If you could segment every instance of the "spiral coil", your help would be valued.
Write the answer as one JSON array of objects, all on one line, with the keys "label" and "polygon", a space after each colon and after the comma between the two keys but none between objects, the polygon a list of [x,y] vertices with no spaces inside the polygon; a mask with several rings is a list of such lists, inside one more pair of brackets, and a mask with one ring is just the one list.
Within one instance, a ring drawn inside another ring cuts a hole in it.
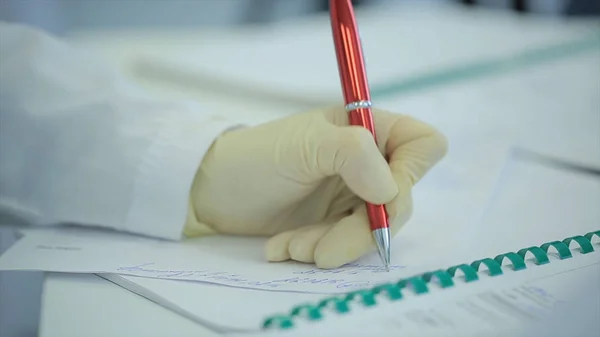
[{"label": "spiral coil", "polygon": [[575,242],[579,247],[581,254],[587,254],[594,251],[593,236],[600,238],[600,230],[581,235],[570,237],[560,241],[547,242],[541,245],[521,249],[516,252],[510,252],[498,255],[493,258],[485,258],[474,261],[469,264],[461,264],[445,269],[428,272],[392,283],[381,284],[372,288],[350,292],[342,296],[328,297],[315,304],[305,304],[294,307],[289,314],[272,316],[263,321],[263,329],[292,329],[296,320],[302,317],[311,321],[316,321],[323,318],[323,311],[327,309],[343,314],[351,311],[350,304],[359,300],[364,307],[372,307],[377,305],[378,297],[385,295],[388,300],[395,301],[401,300],[404,296],[403,291],[408,289],[417,295],[428,293],[430,289],[430,285],[437,280],[437,286],[441,288],[449,288],[454,286],[458,271],[462,271],[465,283],[473,282],[479,280],[479,275],[482,264],[487,267],[488,275],[493,277],[504,274],[503,263],[506,258],[510,261],[512,270],[518,271],[527,269],[526,257],[529,253],[533,256],[535,265],[542,265],[550,263],[548,250],[555,249],[560,260],[572,258],[571,243]]}]

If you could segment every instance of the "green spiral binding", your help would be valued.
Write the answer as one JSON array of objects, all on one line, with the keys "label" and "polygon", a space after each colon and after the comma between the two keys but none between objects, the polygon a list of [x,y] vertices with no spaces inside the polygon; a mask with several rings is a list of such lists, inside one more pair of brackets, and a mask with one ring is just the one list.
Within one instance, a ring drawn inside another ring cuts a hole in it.
[{"label": "green spiral binding", "polygon": [[323,319],[323,310],[327,308],[341,314],[351,312],[350,303],[360,302],[365,307],[377,306],[377,297],[383,295],[392,301],[398,301],[404,297],[402,292],[408,288],[417,295],[425,294],[429,292],[430,285],[434,283],[441,288],[451,288],[456,284],[455,279],[459,270],[464,274],[464,282],[473,282],[479,280],[480,266],[485,265],[489,276],[503,275],[503,261],[509,260],[513,271],[525,270],[527,266],[526,262],[528,253],[532,254],[536,265],[551,263],[548,256],[551,248],[555,249],[560,260],[572,258],[571,243],[576,242],[581,254],[587,254],[595,250],[592,241],[594,236],[600,237],[600,229],[586,234],[570,237],[560,241],[554,241],[545,243],[540,246],[534,246],[522,249],[515,253],[511,252],[499,255],[494,258],[486,258],[475,261],[469,264],[460,264],[449,268],[429,272],[416,276],[400,280],[395,283],[388,283],[379,285],[372,288],[355,291],[343,295],[326,298],[316,304],[305,304],[294,307],[289,314],[272,316],[263,321],[263,329],[289,329],[294,327],[294,320],[300,317],[313,321]]}]

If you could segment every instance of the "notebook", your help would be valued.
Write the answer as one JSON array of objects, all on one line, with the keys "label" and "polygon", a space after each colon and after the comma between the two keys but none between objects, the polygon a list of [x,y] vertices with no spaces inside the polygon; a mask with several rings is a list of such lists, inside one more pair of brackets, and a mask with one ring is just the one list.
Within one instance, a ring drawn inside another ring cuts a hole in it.
[{"label": "notebook", "polygon": [[[435,231],[395,243],[395,248],[409,248],[404,251],[414,257],[411,251],[427,254],[426,250],[438,257],[438,264],[429,263],[430,270],[445,269],[458,261],[469,261],[475,257],[499,255],[509,249],[517,252],[522,248],[568,236],[578,232],[588,233],[600,228],[600,212],[595,205],[600,204],[600,179],[594,173],[582,172],[576,168],[562,166],[563,162],[549,163],[528,157],[516,150],[504,169],[497,190],[487,198],[489,206],[477,227],[471,229],[472,234],[463,232],[460,238],[448,236],[444,226]],[[256,329],[263,318],[274,312],[284,312],[295,303],[315,303],[323,298],[323,294],[298,294],[234,289],[190,282],[169,281],[124,275],[101,274],[106,278],[115,283],[218,332],[249,331]],[[331,281],[343,274],[343,270],[324,271]],[[382,283],[373,277],[373,284],[361,288],[372,288]],[[578,203],[565,207],[556,206],[571,200]],[[446,261],[440,258],[439,251],[444,251]],[[441,237],[450,245],[439,245]],[[573,225],[567,225],[569,218],[573,221]],[[247,303],[252,303],[252,310],[248,309]],[[522,186],[530,186],[525,191]],[[562,192],[553,195],[552,191]],[[519,195],[528,201],[523,202]],[[416,271],[411,276],[422,272]]]},{"label": "notebook", "polygon": [[[600,217],[600,170],[590,170],[517,151],[513,155],[518,158],[507,165],[483,219],[474,235],[461,243],[469,246],[469,251],[462,263],[456,263],[400,280],[313,301],[304,301],[264,320],[262,335],[268,336],[270,330],[282,336],[301,336],[309,332],[316,335],[377,335],[395,334],[405,336],[479,336],[502,332],[504,336],[515,336],[562,307],[572,305],[571,297],[582,296],[593,299],[584,306],[575,306],[560,322],[561,326],[585,317],[585,326],[574,326],[570,336],[595,336],[600,325]],[[534,329],[531,335],[540,335]]]},{"label": "notebook", "polygon": [[[355,297],[363,296],[368,300],[375,300],[379,292],[392,292],[395,300],[400,300],[403,295],[413,301],[412,287],[421,287],[423,294],[438,286],[449,288],[480,280],[485,283],[489,277],[510,274],[512,267],[506,264],[516,263],[518,269],[525,264],[530,269],[537,268],[525,253],[531,254],[535,258],[552,262],[551,274],[578,267],[577,261],[573,263],[565,260],[564,264],[556,263],[557,259],[566,259],[569,254],[577,258],[583,253],[587,254],[595,244],[595,255],[581,262],[584,267],[595,263],[597,268],[600,261],[598,250],[598,237],[600,230],[583,236],[561,240],[562,244],[557,243],[541,245],[539,249],[526,247],[530,250],[515,250],[516,254],[508,254],[504,257],[497,256],[493,259],[483,259],[459,265],[455,268],[446,268],[423,274],[426,278],[419,284],[418,277],[401,279],[404,281],[380,284],[374,287],[329,297],[319,294],[306,294],[273,292],[234,288],[180,281],[169,281],[111,274],[101,274],[100,276],[114,283],[215,331],[223,333],[256,331],[259,323],[263,322],[265,328],[281,328],[286,330],[303,323],[305,312],[300,312],[297,305],[309,303],[315,306],[307,312],[311,321],[325,320],[336,312],[329,312],[330,308],[321,308],[324,299],[344,299],[343,303],[335,303],[333,310],[343,313],[352,308]],[[265,318],[277,311],[285,314]],[[489,287],[493,288],[499,285],[492,283]],[[501,279],[499,286],[504,286]]]},{"label": "notebook", "polygon": [[[499,332],[514,336],[534,322],[544,319],[560,306],[568,304],[571,296],[579,295],[578,290],[593,299],[600,299],[600,230],[537,245],[428,272],[412,277],[345,294],[297,304],[281,314],[268,317],[263,322],[262,336],[269,336],[271,331],[280,336],[331,335],[358,336],[366,333],[370,335],[435,336],[481,336]],[[570,314],[592,317],[583,328],[572,336],[594,336],[599,326],[600,302],[593,300]],[[570,317],[561,317],[567,323]],[[290,333],[281,333],[282,329]]]}]

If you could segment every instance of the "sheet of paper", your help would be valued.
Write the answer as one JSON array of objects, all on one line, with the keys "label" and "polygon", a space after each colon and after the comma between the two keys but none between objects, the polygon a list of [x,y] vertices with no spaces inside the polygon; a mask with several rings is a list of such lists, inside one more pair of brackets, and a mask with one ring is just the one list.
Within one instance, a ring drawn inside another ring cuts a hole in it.
[{"label": "sheet of paper", "polygon": [[[479,280],[469,283],[459,280],[454,287],[444,289],[431,285],[429,294],[417,295],[407,288],[403,293],[404,297],[397,301],[390,301],[384,295],[377,296],[377,306],[366,307],[359,304],[351,305],[350,313],[340,314],[330,309],[322,309],[322,320],[308,321],[301,315],[294,320],[295,327],[281,335],[291,337],[304,336],[308,333],[317,335],[338,336],[359,336],[367,333],[371,336],[388,336],[392,334],[406,336],[482,336],[486,335],[503,336],[537,336],[542,328],[545,332],[568,331],[568,335],[593,336],[590,332],[596,333],[600,323],[597,318],[600,313],[600,287],[600,244],[595,243],[596,251],[585,255],[575,252],[573,258],[563,261],[551,256],[551,263],[537,267],[530,261],[526,270],[513,271],[507,266],[503,275],[493,277],[483,274]],[[266,330],[255,336],[271,336]],[[575,309],[569,312],[564,312],[563,307]],[[273,331],[273,336],[278,336],[282,331]],[[552,334],[548,336],[565,336],[560,334]]]},{"label": "sheet of paper", "polygon": [[[498,119],[497,123],[512,131],[515,136],[514,143],[530,150],[600,169],[600,81],[597,74],[600,74],[600,50],[552,64],[546,67],[534,67],[515,76],[501,78],[488,88],[490,102],[494,105],[491,109]],[[494,96],[500,99],[492,101]]]},{"label": "sheet of paper", "polygon": [[212,329],[217,332],[246,331],[255,331],[260,329],[263,319],[274,312],[288,310],[296,304],[306,302],[315,302],[322,298],[324,294],[315,294],[267,291],[229,287],[220,285],[186,281],[168,280],[131,276],[112,274],[99,274],[103,277],[118,285],[190,319]]},{"label": "sheet of paper", "polygon": [[590,171],[580,171],[574,168],[559,166],[550,166],[548,162],[539,163],[537,157],[531,158],[519,155],[518,159],[509,162],[493,196],[489,209],[485,212],[483,220],[473,233],[469,249],[473,254],[492,257],[496,254],[504,253],[522,248],[562,239],[576,235],[582,235],[592,231],[600,230],[600,173]]},{"label": "sheet of paper", "polygon": [[262,255],[265,238],[224,237],[207,237],[179,243],[134,239],[109,233],[102,233],[71,229],[31,231],[0,257],[0,270],[40,270],[61,272],[110,273],[166,279],[200,281],[238,287],[277,291],[286,291],[320,293],[341,293],[414,274],[431,268],[451,257],[449,253],[440,256],[439,252],[426,245],[418,245],[401,236],[394,240],[394,262],[390,272],[386,272],[375,254],[368,255],[356,262],[335,270],[320,270],[313,265],[289,262],[275,264],[266,262]]},{"label": "sheet of paper", "polygon": [[[403,94],[376,101],[379,107],[413,116],[435,126],[447,136],[450,145],[448,155],[440,165],[453,165],[461,161],[466,168],[477,167],[481,169],[478,174],[485,174],[488,160],[493,156],[488,145],[495,147],[503,143],[525,148],[537,152],[575,162],[600,169],[600,82],[597,75],[600,71],[600,50],[587,54],[501,76],[465,82],[420,93]],[[439,166],[434,175],[448,170]]]}]

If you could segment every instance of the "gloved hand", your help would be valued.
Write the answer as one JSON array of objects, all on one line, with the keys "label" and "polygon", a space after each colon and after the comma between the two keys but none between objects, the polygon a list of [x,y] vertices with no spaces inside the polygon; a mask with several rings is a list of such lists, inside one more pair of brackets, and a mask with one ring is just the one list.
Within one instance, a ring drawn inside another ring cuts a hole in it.
[{"label": "gloved hand", "polygon": [[[409,220],[412,209],[411,189],[447,152],[446,139],[432,127],[410,117],[373,109],[378,148],[370,132],[363,127],[349,126],[344,106],[340,106],[301,113],[257,126],[229,131],[216,140],[204,158],[191,189],[190,211],[184,233],[188,237],[217,233],[256,236],[271,236],[266,245],[266,258],[270,261],[282,261],[290,259],[315,264],[320,268],[335,268],[355,260],[376,248],[370,229],[364,201],[386,205],[389,214],[392,236]],[[383,155],[389,156],[389,164],[385,160]]]}]

